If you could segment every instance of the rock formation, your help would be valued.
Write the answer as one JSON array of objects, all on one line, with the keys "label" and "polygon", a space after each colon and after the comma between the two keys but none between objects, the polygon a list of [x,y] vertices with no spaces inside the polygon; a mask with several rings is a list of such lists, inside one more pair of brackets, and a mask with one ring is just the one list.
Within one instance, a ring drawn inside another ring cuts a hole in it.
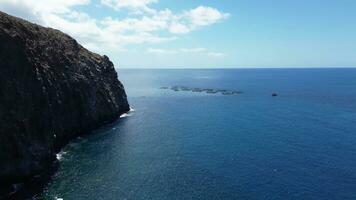
[{"label": "rock formation", "polygon": [[240,91],[233,91],[224,89],[220,89],[204,88],[194,88],[183,86],[174,86],[170,87],[164,86],[159,88],[161,89],[168,90],[168,89],[172,90],[176,92],[183,91],[200,92],[204,92],[208,94],[215,94],[219,93],[223,95],[238,95],[243,93]]},{"label": "rock formation", "polygon": [[10,184],[22,182],[40,174],[49,169],[59,149],[71,139],[114,120],[129,109],[126,95],[123,86],[118,79],[117,74],[112,63],[107,56],[101,56],[85,49],[72,38],[58,30],[43,27],[0,12],[0,189],[0,193],[8,192]]}]

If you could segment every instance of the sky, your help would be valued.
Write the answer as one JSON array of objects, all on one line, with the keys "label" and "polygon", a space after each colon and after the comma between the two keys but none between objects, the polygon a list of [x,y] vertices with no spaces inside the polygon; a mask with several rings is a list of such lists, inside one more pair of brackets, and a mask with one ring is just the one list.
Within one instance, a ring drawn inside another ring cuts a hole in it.
[{"label": "sky", "polygon": [[7,13],[39,24],[44,26],[58,29],[72,36],[85,47],[90,50],[110,57],[117,68],[244,68],[267,67],[356,67],[356,0],[350,0],[0,0],[0,10]]}]

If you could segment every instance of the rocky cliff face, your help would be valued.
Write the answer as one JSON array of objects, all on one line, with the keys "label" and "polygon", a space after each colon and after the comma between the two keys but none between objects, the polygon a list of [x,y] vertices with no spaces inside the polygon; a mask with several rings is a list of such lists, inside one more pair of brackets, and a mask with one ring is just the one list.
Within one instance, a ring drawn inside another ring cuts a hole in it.
[{"label": "rocky cliff face", "polygon": [[108,57],[98,55],[87,50],[80,45],[71,37],[57,30],[36,25],[0,12],[0,188],[9,184],[19,182],[39,174],[48,169],[60,147],[72,138],[85,133],[106,123],[114,120],[121,114],[129,110],[129,107],[123,85],[119,81],[114,66]]}]

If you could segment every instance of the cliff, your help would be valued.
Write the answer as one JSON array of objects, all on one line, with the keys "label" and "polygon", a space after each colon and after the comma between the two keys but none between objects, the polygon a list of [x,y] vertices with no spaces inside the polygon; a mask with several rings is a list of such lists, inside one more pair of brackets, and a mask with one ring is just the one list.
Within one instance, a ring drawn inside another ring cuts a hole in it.
[{"label": "cliff", "polygon": [[127,99],[123,86],[118,79],[117,74],[112,63],[107,56],[101,56],[85,49],[71,37],[57,30],[40,26],[0,12],[0,188],[4,191],[8,190],[10,184],[21,182],[44,172],[50,168],[52,163],[55,159],[56,152],[71,139],[114,120],[123,113],[129,110]]}]

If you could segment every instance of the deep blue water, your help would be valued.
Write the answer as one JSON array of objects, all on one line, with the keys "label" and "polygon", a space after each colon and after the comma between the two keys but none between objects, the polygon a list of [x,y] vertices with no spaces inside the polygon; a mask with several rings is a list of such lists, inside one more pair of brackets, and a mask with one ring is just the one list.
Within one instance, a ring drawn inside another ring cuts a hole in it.
[{"label": "deep blue water", "polygon": [[[356,69],[241,69],[239,70],[119,70],[119,77],[125,85],[131,106],[136,110],[133,114],[101,129],[92,134],[76,140],[63,149],[59,170],[48,185],[42,195],[47,199],[63,198],[64,199],[145,199],[162,200],[179,199],[183,200],[192,199],[208,200],[213,199],[314,199],[356,199]],[[173,85],[222,89],[241,90],[243,94],[236,96],[187,92],[176,92],[158,88]],[[278,92],[278,97],[271,97],[272,92]]]}]

